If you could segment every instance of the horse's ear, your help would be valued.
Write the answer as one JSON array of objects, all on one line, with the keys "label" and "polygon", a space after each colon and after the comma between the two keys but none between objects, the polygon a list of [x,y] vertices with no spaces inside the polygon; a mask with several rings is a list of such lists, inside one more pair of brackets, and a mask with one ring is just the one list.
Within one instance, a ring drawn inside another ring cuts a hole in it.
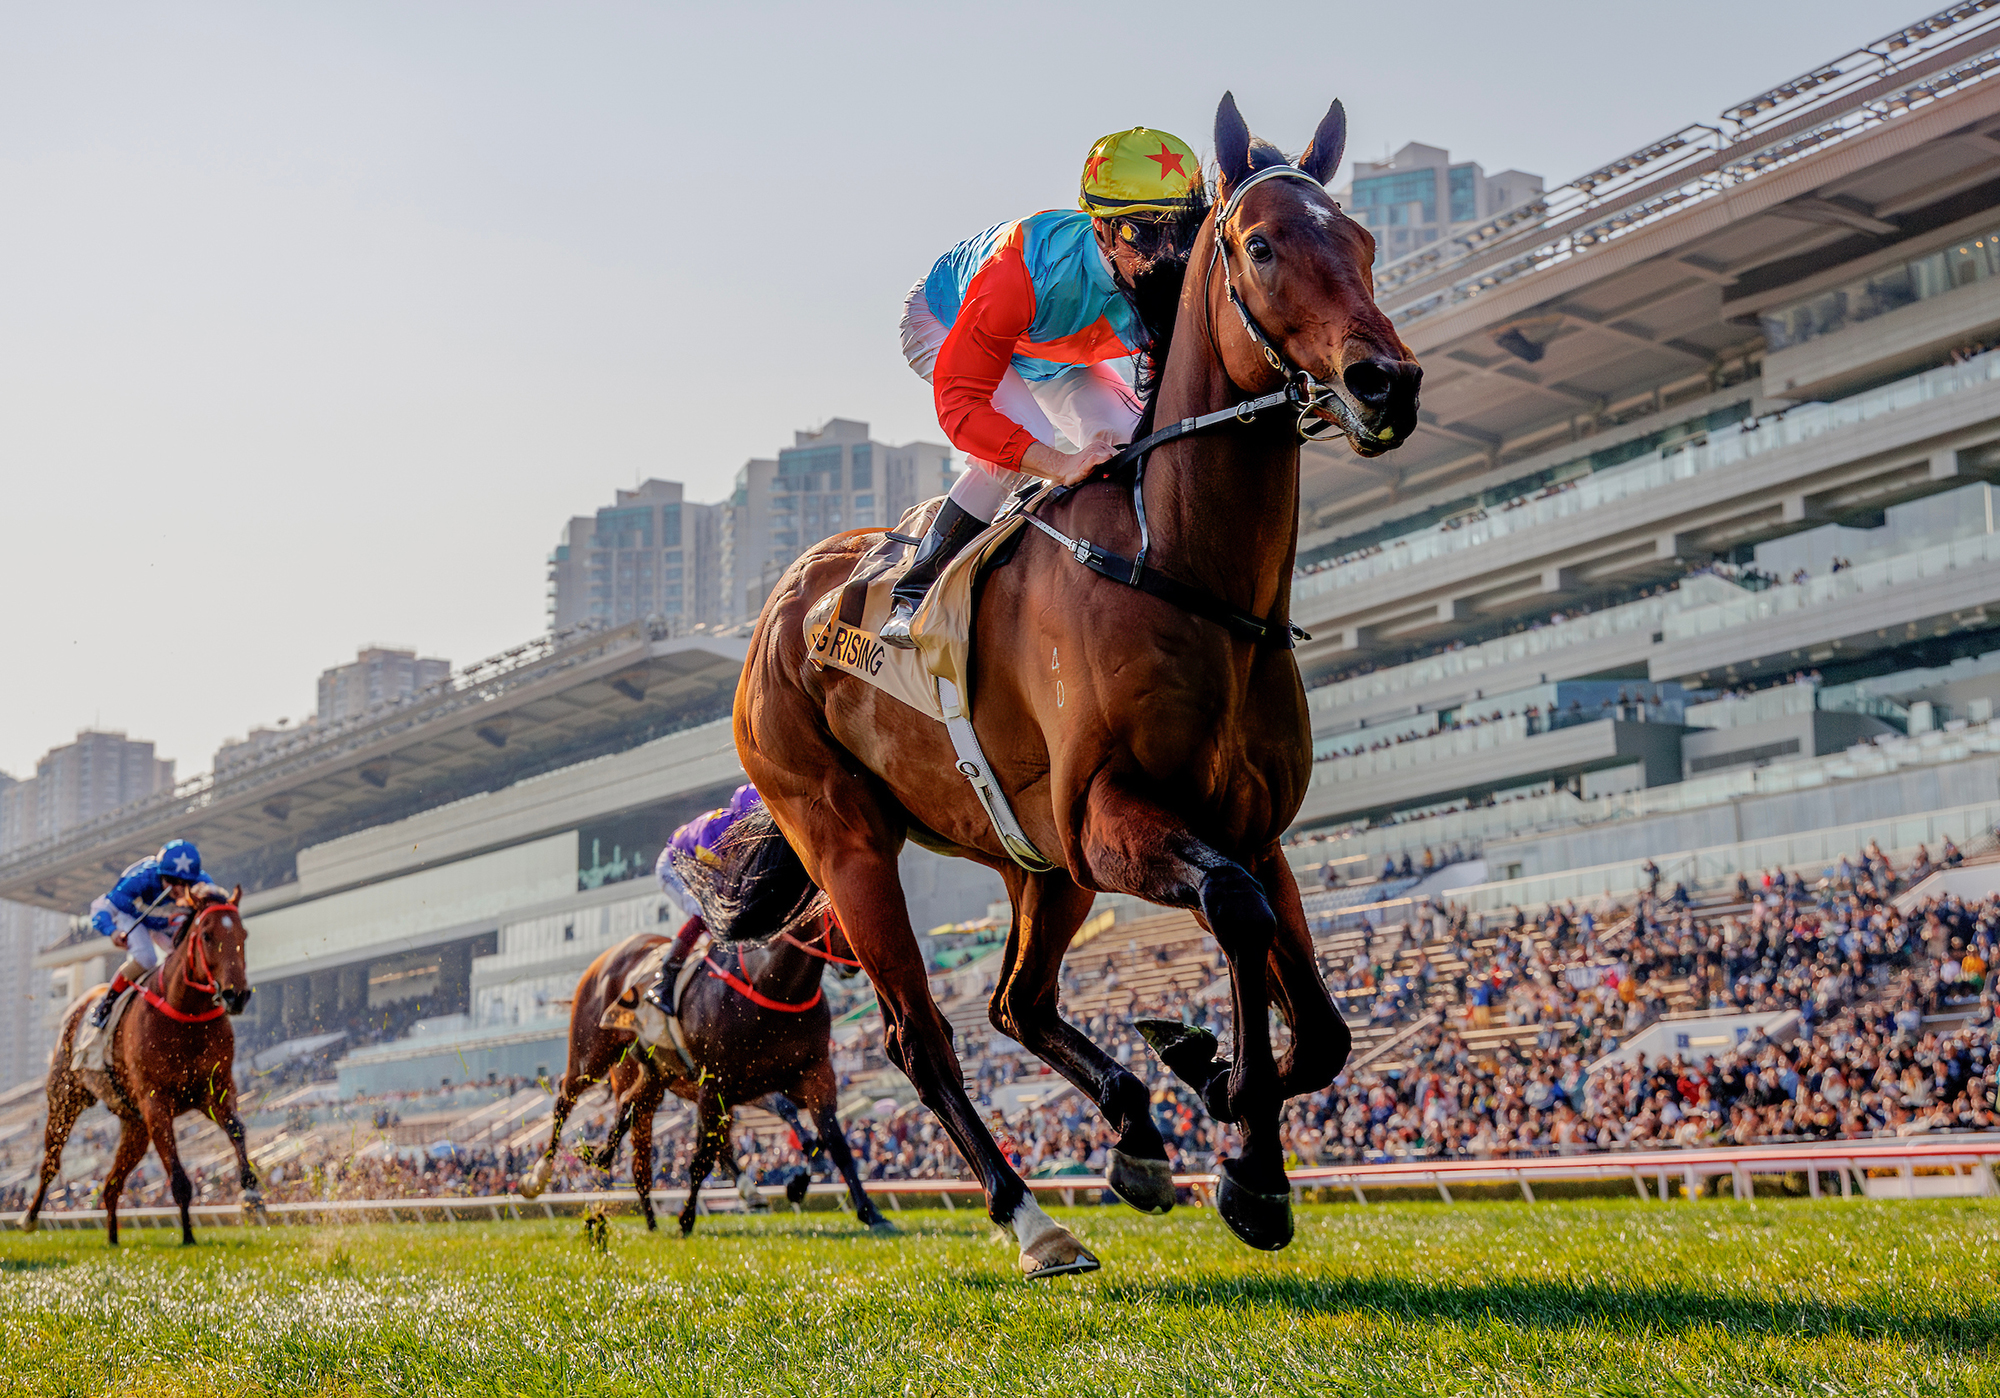
[{"label": "horse's ear", "polygon": [[233,888],[230,900],[231,903],[240,906],[242,895],[242,887],[240,883]]},{"label": "horse's ear", "polygon": [[1249,130],[1237,107],[1231,92],[1225,92],[1217,109],[1214,137],[1220,180],[1218,195],[1225,201],[1236,184],[1250,174],[1249,150],[1251,138]]},{"label": "horse's ear", "polygon": [[1343,105],[1337,98],[1331,105],[1299,161],[1299,167],[1323,185],[1329,185],[1338,173],[1344,152],[1346,137],[1346,119]]}]

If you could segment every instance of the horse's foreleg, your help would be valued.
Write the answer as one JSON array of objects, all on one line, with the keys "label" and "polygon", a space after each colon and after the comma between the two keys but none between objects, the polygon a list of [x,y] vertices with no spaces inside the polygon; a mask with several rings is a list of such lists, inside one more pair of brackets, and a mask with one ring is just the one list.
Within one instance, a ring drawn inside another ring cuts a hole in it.
[{"label": "horse's foreleg", "polygon": [[1058,1008],[1059,977],[1063,958],[1095,895],[1061,873],[1033,875],[1014,869],[1008,878],[1015,919],[988,1014],[995,1028],[1023,1044],[1091,1098],[1120,1135],[1107,1164],[1107,1184],[1120,1198],[1146,1214],[1163,1214],[1174,1206],[1174,1188],[1162,1138],[1151,1116],[1150,1096],[1144,1084],[1060,1015]]},{"label": "horse's foreleg", "polygon": [[190,1213],[194,1188],[180,1160],[175,1137],[172,1111],[155,1097],[148,1097],[140,1104],[145,1126],[168,1177],[172,1197],[178,1209],[183,1232],[182,1244],[187,1247],[195,1242]]},{"label": "horse's foreleg", "polygon": [[44,1154],[37,1187],[20,1224],[24,1231],[35,1231],[49,1188],[60,1171],[62,1154],[77,1119],[96,1099],[70,1075],[67,1067],[69,1046],[66,1040],[58,1050],[59,1066],[52,1071],[47,1092],[49,1105],[45,1131]]},{"label": "horse's foreleg", "polygon": [[727,1149],[727,1114],[718,1091],[711,1085],[705,1084],[698,1100],[695,1121],[696,1140],[689,1168],[688,1196],[678,1219],[682,1236],[687,1237],[694,1228],[701,1185],[714,1165],[719,1149]]},{"label": "horse's foreleg", "polygon": [[1031,1279],[1095,1270],[1100,1264],[1075,1236],[1043,1211],[1000,1151],[965,1091],[962,1066],[952,1046],[952,1030],[932,997],[922,955],[915,942],[893,857],[869,850],[822,851],[821,879],[877,992],[885,1024],[884,1051],[911,1080],[924,1104],[942,1121],[964,1157],[980,1176],[992,1221],[1013,1233],[1021,1249],[1020,1266]]},{"label": "horse's foreleg", "polygon": [[1291,1031],[1291,1043],[1276,1064],[1281,1100],[1322,1090],[1330,1084],[1344,1066],[1351,1050],[1351,1033],[1334,1004],[1319,971],[1295,876],[1279,851],[1274,850],[1256,865],[1261,884],[1270,893],[1277,925],[1268,965],[1268,980],[1279,1009]]},{"label": "horse's foreleg", "polygon": [[797,1104],[784,1093],[774,1092],[761,1099],[760,1104],[781,1118],[789,1127],[807,1164],[787,1181],[785,1192],[788,1200],[795,1208],[802,1203],[810,1187],[812,1165],[825,1158],[825,1151],[812,1131],[804,1125]]},{"label": "horse's foreleg", "polygon": [[143,1157],[149,1142],[148,1130],[143,1122],[121,1118],[121,1135],[112,1161],[102,1186],[102,1201],[106,1216],[107,1244],[116,1247],[119,1240],[117,1209],[124,1182]]},{"label": "horse's foreleg", "polygon": [[1283,1247],[1292,1237],[1290,1194],[1279,1133],[1280,1086],[1270,1039],[1266,963],[1277,935],[1277,919],[1265,890],[1246,868],[1194,837],[1174,814],[1103,779],[1092,789],[1084,834],[1084,854],[1097,883],[1171,906],[1197,906],[1224,954],[1230,973],[1238,1052],[1232,1066],[1213,1059],[1213,1038],[1205,1033],[1154,1038],[1171,1070],[1200,1089],[1210,1113],[1241,1125],[1245,1145],[1240,1157],[1219,1163],[1218,1211],[1241,1240],[1263,1250]]}]

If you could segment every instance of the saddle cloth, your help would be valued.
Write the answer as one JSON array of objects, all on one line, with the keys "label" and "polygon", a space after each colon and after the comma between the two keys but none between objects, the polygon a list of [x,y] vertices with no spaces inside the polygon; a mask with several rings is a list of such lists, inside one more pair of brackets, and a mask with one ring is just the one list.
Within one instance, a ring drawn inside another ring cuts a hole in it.
[{"label": "saddle cloth", "polygon": [[[970,635],[978,582],[1026,521],[1015,512],[986,529],[945,568],[911,623],[917,649],[905,650],[884,646],[878,635],[893,605],[893,588],[907,570],[915,551],[885,534],[858,562],[847,580],[815,601],[803,622],[810,657],[815,665],[852,674],[939,722],[962,716],[965,695],[969,694]],[[904,537],[922,537],[942,503],[942,498],[914,506],[897,525]],[[947,680],[949,693],[941,699],[938,679]]]},{"label": "saddle cloth", "polygon": [[102,1029],[97,1029],[91,1024],[88,1011],[80,1018],[76,1036],[72,1043],[71,1070],[79,1072],[108,1072],[108,1053],[115,1040],[116,1029],[130,1005],[140,994],[139,985],[134,985],[121,993]]}]

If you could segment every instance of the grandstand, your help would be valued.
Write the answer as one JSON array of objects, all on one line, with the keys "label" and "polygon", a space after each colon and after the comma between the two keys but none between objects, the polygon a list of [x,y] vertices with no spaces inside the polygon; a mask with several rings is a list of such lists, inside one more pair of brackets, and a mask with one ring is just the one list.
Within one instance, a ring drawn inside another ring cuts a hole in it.
[{"label": "grandstand", "polygon": [[[1573,1020],[1472,1023],[1462,984],[1501,947],[1591,976],[1635,951],[1649,866],[1714,920],[1738,916],[1734,880],[1777,867],[1814,884],[1873,844],[1899,868],[1950,843],[1976,856],[2000,820],[2000,528],[2000,81],[2000,14],[1972,5],[1951,10],[1607,165],[1492,224],[1377,269],[1377,290],[1425,366],[1423,425],[1404,449],[1369,462],[1323,443],[1306,447],[1293,616],[1314,638],[1299,647],[1317,762],[1289,844],[1320,958],[1356,1033],[1354,1072],[1385,1075],[1417,1062],[1435,1033],[1480,1054],[1605,1031]],[[172,833],[197,839],[218,871],[246,882],[257,993],[245,1047],[290,1088],[338,1071],[342,1099],[468,1092],[413,1109],[388,1140],[471,1130],[481,1150],[524,1149],[536,1103],[503,1089],[560,1061],[559,1001],[597,951],[672,914],[642,875],[665,832],[741,780],[723,716],[745,653],[742,637],[670,634],[643,624],[546,638],[473,667],[407,703],[281,742],[232,768],[0,860],[0,896],[76,913],[112,870]],[[1139,1008],[1208,1016],[1228,1009],[1215,949],[1191,916],[1107,899],[1068,961],[1065,1012],[1113,1031]],[[985,1021],[1000,948],[969,934],[943,938],[935,988],[991,1101],[1025,1102],[1027,1066]],[[964,922],[1000,895],[992,875],[913,853],[905,863],[919,925]],[[910,1100],[861,1016],[837,1030],[847,1111]],[[1685,974],[1655,976],[1642,1017],[1708,1012],[1704,989]],[[1605,910],[1588,956],[1537,929],[1570,903]],[[81,936],[42,953],[78,989],[103,972],[103,945]],[[1035,1073],[1044,1107],[1064,1089]]]}]

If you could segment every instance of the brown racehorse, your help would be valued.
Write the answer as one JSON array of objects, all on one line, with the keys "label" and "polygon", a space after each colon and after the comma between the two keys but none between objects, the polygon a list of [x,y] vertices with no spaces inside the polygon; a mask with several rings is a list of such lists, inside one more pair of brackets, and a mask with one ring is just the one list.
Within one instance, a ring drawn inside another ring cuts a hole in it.
[{"label": "brown racehorse", "polygon": [[[853,955],[830,914],[815,919],[809,936],[785,932],[765,944],[715,945],[678,1004],[682,1027],[698,1071],[691,1071],[668,1042],[646,1051],[631,1030],[604,1028],[599,1022],[639,963],[666,938],[640,933],[603,952],[582,974],[572,1004],[568,1064],[555,1102],[550,1145],[518,1190],[532,1200],[547,1188],[565,1122],[579,1097],[599,1083],[608,1084],[617,1107],[608,1139],[582,1158],[608,1173],[624,1132],[631,1131],[633,1178],[648,1229],[657,1228],[651,1197],[654,1115],[668,1090],[696,1106],[698,1135],[688,1198],[679,1219],[683,1236],[693,1229],[700,1186],[719,1153],[744,1185],[728,1141],[732,1108],[763,1099],[789,1122],[811,1160],[825,1153],[845,1179],[859,1222],[879,1231],[893,1231],[865,1191],[836,1114],[837,1084],[829,1056],[830,1014],[819,986],[826,966],[854,967]],[[811,1112],[819,1137],[802,1127],[794,1102]],[[807,1177],[798,1176],[792,1202],[802,1197]]]},{"label": "brown racehorse", "polygon": [[241,886],[225,901],[213,886],[191,890],[191,914],[155,974],[142,981],[140,996],[119,1018],[105,1071],[74,1071],[68,1065],[79,1022],[108,987],[87,993],[67,1012],[47,1087],[49,1107],[40,1183],[21,1225],[32,1232],[75,1121],[95,1101],[102,1101],[123,1123],[119,1143],[101,1190],[109,1244],[118,1243],[117,1204],[125,1180],[152,1143],[167,1174],[180,1217],[184,1245],[195,1242],[189,1214],[193,1190],[178,1155],[173,1122],[184,1113],[197,1110],[222,1127],[238,1159],[244,1207],[262,1218],[263,1203],[236,1105],[233,1065],[235,1042],[229,1017],[241,1013],[252,993],[245,962],[246,930],[237,906]]},{"label": "brown racehorse", "polygon": [[[1164,1212],[1174,1201],[1165,1154],[1142,1083],[1058,1015],[1059,965],[1097,890],[1196,909],[1228,960],[1238,1041],[1234,1063],[1218,1061],[1205,1034],[1171,1036],[1162,1057],[1243,1133],[1243,1154],[1223,1163],[1217,1208],[1237,1236],[1257,1248],[1283,1247],[1293,1228],[1278,1128],[1283,1099],[1326,1086],[1344,1063],[1351,1038],[1316,971],[1298,890],[1278,843],[1305,796],[1312,769],[1307,701],[1286,634],[1299,513],[1299,412],[1277,410],[1159,446],[1143,479],[1144,537],[1129,482],[1093,482],[1042,508],[1041,517],[1065,536],[1116,551],[1233,609],[1238,623],[1224,624],[1091,569],[1036,527],[1024,528],[1014,558],[982,584],[974,638],[973,714],[993,773],[1052,872],[1033,874],[1010,862],[963,778],[942,726],[856,678],[809,663],[801,621],[814,600],[842,582],[880,531],[841,535],[810,550],[782,577],[760,620],[734,708],[738,755],[774,817],[831,899],[884,1008],[889,1051],[980,1175],[993,1221],[1012,1229],[1030,1277],[1092,1269],[1097,1259],[1036,1206],[968,1101],[947,1023],[933,1001],[897,872],[904,837],[997,868],[1009,887],[1014,919],[988,1015],[1093,1099],[1120,1135],[1107,1171],[1113,1190],[1145,1212]],[[1338,424],[1364,457],[1400,444],[1415,426],[1420,368],[1372,297],[1373,240],[1320,187],[1339,169],[1346,123],[1336,102],[1295,167],[1251,134],[1227,95],[1216,116],[1217,200],[1194,237],[1149,420],[1164,423],[1235,408],[1309,374],[1319,398],[1311,416]],[[1272,1007],[1288,1022],[1291,1040],[1279,1057],[1268,1024]],[[1277,645],[1245,633],[1242,618],[1263,620]]]}]

